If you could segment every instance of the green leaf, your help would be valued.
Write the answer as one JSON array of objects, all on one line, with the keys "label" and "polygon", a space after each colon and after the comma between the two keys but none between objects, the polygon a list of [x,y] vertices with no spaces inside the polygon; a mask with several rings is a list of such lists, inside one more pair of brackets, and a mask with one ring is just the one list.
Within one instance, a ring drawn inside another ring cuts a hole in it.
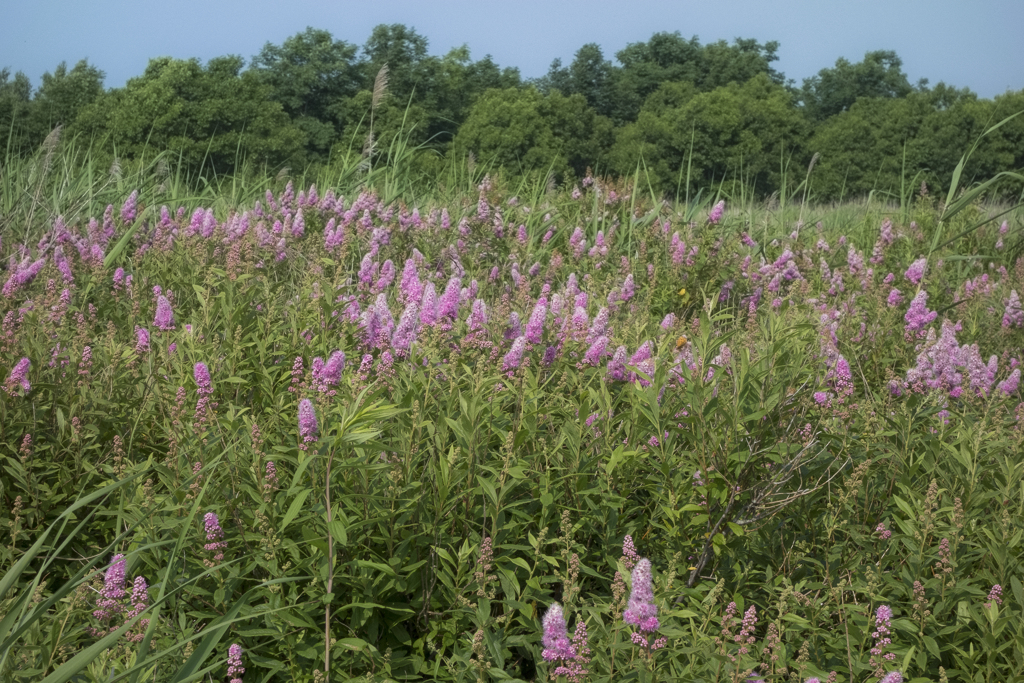
[{"label": "green leaf", "polygon": [[279,532],[283,532],[290,523],[299,514],[306,499],[312,491],[309,487],[300,490],[292,500],[279,528]]},{"label": "green leaf", "polygon": [[327,523],[327,527],[334,540],[344,546],[348,543],[346,527],[343,522],[336,520]]}]

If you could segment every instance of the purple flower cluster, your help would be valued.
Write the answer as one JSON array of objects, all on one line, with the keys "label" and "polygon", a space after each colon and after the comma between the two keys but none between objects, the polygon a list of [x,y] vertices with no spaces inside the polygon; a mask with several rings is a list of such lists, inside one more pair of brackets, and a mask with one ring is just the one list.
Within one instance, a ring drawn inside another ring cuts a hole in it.
[{"label": "purple flower cluster", "polygon": [[126,224],[133,222],[135,220],[137,213],[137,209],[138,191],[136,190],[131,193],[122,206],[120,214],[122,221]]},{"label": "purple flower cluster", "polygon": [[724,200],[721,200],[715,204],[708,216],[708,223],[714,225],[719,223],[724,213]]},{"label": "purple flower cluster", "polygon": [[227,674],[230,678],[230,683],[242,683],[242,677],[246,669],[242,665],[242,649],[240,645],[236,644],[232,644],[229,648],[228,661],[228,667]]},{"label": "purple flower cluster", "polygon": [[20,386],[26,395],[31,389],[31,385],[28,379],[28,373],[31,367],[31,362],[27,357],[23,357],[14,366],[5,382],[4,389],[12,396],[16,396],[15,388]]},{"label": "purple flower cluster", "polygon": [[317,391],[321,393],[331,392],[333,387],[339,384],[345,365],[346,358],[343,351],[337,350],[331,354],[325,363],[321,357],[314,358],[311,369],[314,385]]},{"label": "purple flower cluster", "polygon": [[[993,354],[986,363],[981,359],[977,344],[959,346],[955,335],[962,327],[947,320],[942,323],[940,336],[936,337],[934,329],[930,330],[917,358],[916,366],[907,371],[906,383],[909,387],[920,391],[937,390],[948,393],[951,398],[958,398],[966,389],[979,396],[986,396],[990,394],[998,372],[998,358]],[[1012,374],[997,386],[998,390],[1007,395],[1016,391],[1020,372]]]},{"label": "purple flower cluster", "polygon": [[931,311],[927,308],[927,303],[928,295],[926,291],[922,290],[917,293],[912,301],[908,310],[904,317],[906,323],[905,330],[908,334],[915,334],[920,332],[934,321],[937,317],[937,312]]},{"label": "purple flower cluster", "polygon": [[578,619],[572,641],[569,640],[566,622],[562,608],[558,603],[552,603],[542,619],[543,634],[542,639],[542,656],[545,661],[559,663],[551,672],[552,680],[563,675],[575,683],[580,682],[589,672],[584,667],[590,661],[586,627],[582,619]]},{"label": "purple flower cluster", "polygon": [[926,258],[920,258],[912,263],[905,272],[904,275],[906,279],[916,286],[921,282],[927,270],[928,263]]},{"label": "purple flower cluster", "polygon": [[27,257],[19,264],[13,266],[12,272],[2,289],[3,296],[10,298],[20,289],[30,283],[38,274],[46,263],[46,258],[41,258],[33,261]]},{"label": "purple flower cluster", "polygon": [[562,608],[556,601],[549,607],[542,620],[543,633],[542,640],[543,649],[542,656],[546,661],[569,660],[573,659],[576,654],[568,638],[567,627]]},{"label": "purple flower cluster", "polygon": [[871,635],[875,642],[870,650],[871,657],[870,662],[875,668],[875,676],[881,678],[884,674],[884,664],[895,660],[895,653],[886,651],[891,642],[890,633],[890,625],[893,614],[889,606],[882,605],[877,608],[874,621],[874,630]]},{"label": "purple flower cluster", "polygon": [[1021,304],[1017,291],[1015,289],[1010,292],[1009,297],[1006,302],[1006,305],[1001,325],[1005,328],[1017,328],[1024,327],[1024,309]]},{"label": "purple flower cluster", "polygon": [[632,583],[630,595],[626,609],[623,613],[623,622],[636,626],[638,630],[633,632],[631,637],[633,642],[643,648],[647,648],[651,651],[664,647],[667,643],[667,638],[658,638],[650,641],[650,635],[659,629],[660,624],[657,615],[657,607],[654,603],[652,569],[650,560],[643,558],[638,561],[632,572]]},{"label": "purple flower cluster", "polygon": [[150,348],[150,336],[148,331],[146,328],[136,327],[136,341],[135,352],[140,355],[148,352]]},{"label": "purple flower cluster", "polygon": [[208,412],[212,407],[210,399],[213,393],[212,382],[209,370],[205,363],[201,362],[197,362],[194,366],[194,378],[196,382],[199,397],[195,411],[194,418],[198,426],[203,424],[207,418]]},{"label": "purple flower cluster", "polygon": [[218,514],[211,512],[207,512],[204,517],[204,526],[207,543],[203,546],[206,552],[211,553],[212,559],[204,559],[204,564],[208,567],[212,567],[222,562],[224,558],[224,550],[227,546],[227,542],[223,541],[224,533],[219,523]]},{"label": "purple flower cluster", "polygon": [[504,356],[502,366],[502,372],[510,373],[520,366],[526,348],[527,338],[521,335],[516,337],[508,353]]},{"label": "purple flower cluster", "polygon": [[[126,587],[126,560],[124,554],[118,554],[113,557],[104,577],[104,584],[96,600],[96,609],[92,612],[93,617],[104,623],[104,627],[87,629],[95,637],[100,637],[116,630],[123,623],[143,613],[148,607],[148,585],[144,577],[138,575],[132,583],[130,593]],[[131,642],[140,642],[149,623],[149,619],[141,619],[133,630],[127,631],[126,638]]]},{"label": "purple flower cluster", "polygon": [[303,399],[299,402],[298,415],[299,436],[303,440],[299,448],[303,450],[307,448],[306,444],[317,441],[318,428],[317,417],[312,402],[308,399]]},{"label": "purple flower cluster", "polygon": [[160,294],[157,299],[156,311],[154,319],[154,326],[161,330],[166,331],[175,329],[175,321],[173,311],[170,303],[166,296]]},{"label": "purple flower cluster", "polygon": [[263,489],[265,493],[269,493],[276,489],[279,484],[277,472],[274,462],[268,461],[265,466]]},{"label": "purple flower cluster", "polygon": [[994,584],[992,587],[988,596],[988,601],[984,605],[986,609],[990,608],[993,604],[998,605],[1002,605],[1002,588],[1000,584]]}]

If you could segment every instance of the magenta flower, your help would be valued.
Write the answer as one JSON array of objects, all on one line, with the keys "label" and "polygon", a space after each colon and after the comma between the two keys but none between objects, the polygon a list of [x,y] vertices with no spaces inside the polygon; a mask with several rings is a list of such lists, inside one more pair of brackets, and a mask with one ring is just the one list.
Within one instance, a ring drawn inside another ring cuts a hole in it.
[{"label": "magenta flower", "polygon": [[100,596],[97,600],[97,608],[92,615],[99,620],[106,620],[111,618],[122,611],[122,607],[119,603],[124,597],[126,593],[124,587],[126,562],[124,554],[117,554],[112,559],[111,564],[104,576],[104,585],[100,592]]},{"label": "magenta flower", "polygon": [[608,378],[617,381],[624,381],[627,375],[626,364],[628,353],[626,347],[619,345],[608,362],[607,367],[606,374]]},{"label": "magenta flower", "polygon": [[653,603],[653,585],[651,573],[651,562],[644,557],[635,566],[632,573],[632,587],[627,609],[623,612],[623,619],[626,623],[636,625],[645,632],[655,631],[659,625],[657,618],[657,608]]},{"label": "magenta flower", "polygon": [[525,336],[528,341],[533,344],[539,344],[542,340],[544,323],[547,313],[547,300],[542,296],[537,302],[529,319],[526,328]]},{"label": "magenta flower", "polygon": [[592,321],[586,340],[589,345],[600,336],[607,336],[609,333],[608,328],[610,316],[610,310],[606,307],[602,307]]},{"label": "magenta flower", "polygon": [[169,301],[164,295],[159,295],[157,301],[156,312],[153,325],[163,331],[171,330],[175,328],[174,314]]},{"label": "magenta flower", "polygon": [[1005,328],[1015,328],[1024,327],[1024,308],[1022,308],[1021,302],[1017,292],[1014,288],[1010,293],[1005,309],[1001,325]]},{"label": "magenta flower", "polygon": [[599,336],[592,344],[585,353],[583,363],[593,366],[597,366],[606,353],[609,342],[608,336]]},{"label": "magenta flower", "polygon": [[141,354],[149,351],[150,343],[150,337],[147,329],[139,327],[136,327],[137,342],[135,349],[136,353],[141,355]]},{"label": "magenta flower", "polygon": [[208,368],[204,362],[197,362],[194,366],[194,376],[198,389],[198,393],[202,396],[207,396],[213,393],[211,377]]},{"label": "magenta flower", "polygon": [[299,434],[304,444],[317,441],[318,426],[316,414],[312,402],[308,399],[302,399],[299,404],[298,414]]},{"label": "magenta flower", "polygon": [[392,261],[388,258],[381,266],[378,278],[373,288],[375,292],[383,292],[391,285],[395,277],[396,271]]},{"label": "magenta flower", "polygon": [[515,340],[517,337],[522,336],[522,328],[519,315],[514,311],[510,313],[509,321],[509,325],[505,332],[504,337],[507,340]]},{"label": "magenta flower", "polygon": [[915,285],[918,285],[927,271],[927,258],[920,258],[912,263],[905,272],[905,278]]},{"label": "magenta flower", "polygon": [[549,607],[542,620],[543,630],[542,643],[544,647],[542,655],[546,661],[565,660],[571,660],[576,654],[569,639],[565,620],[561,606],[556,602]]},{"label": "magenta flower", "polygon": [[878,683],[903,683],[903,677],[900,671],[892,671],[884,676]]},{"label": "magenta flower", "polygon": [[990,608],[992,604],[1001,605],[1002,603],[1002,589],[1000,584],[994,584],[992,587],[988,596],[988,602],[984,603],[986,609]]},{"label": "magenta flower", "polygon": [[931,311],[927,308],[927,303],[928,295],[926,291],[920,290],[912,301],[908,310],[904,317],[906,322],[905,331],[909,333],[915,333],[922,330],[937,318],[937,312]]},{"label": "magenta flower", "polygon": [[[137,576],[132,583],[130,594],[126,587],[126,562],[124,554],[118,554],[113,557],[104,577],[104,584],[96,599],[96,608],[93,612],[93,617],[107,623],[107,628],[88,627],[88,631],[95,637],[101,637],[117,629],[119,625],[111,622],[120,615],[122,620],[131,619],[146,611],[148,603],[148,585],[143,576]],[[140,642],[143,638],[143,634],[149,623],[149,619],[142,619],[137,624],[137,630],[128,631],[125,636],[130,642]]]},{"label": "magenta flower", "polygon": [[227,543],[223,541],[224,533],[220,525],[217,513],[209,512],[204,515],[204,526],[207,542],[204,546],[204,550],[213,554],[212,561],[203,560],[207,567],[211,567],[218,563],[222,562],[224,558],[224,550],[227,546]]},{"label": "magenta flower", "polygon": [[31,362],[27,357],[23,357],[12,369],[5,383],[5,389],[10,395],[15,396],[14,390],[16,386],[20,386],[26,395],[31,389],[31,385],[28,379],[28,373],[31,367]]},{"label": "magenta flower", "polygon": [[345,366],[346,357],[343,351],[337,350],[333,352],[324,366],[321,376],[322,381],[326,384],[332,386],[337,385],[340,380],[342,372]]},{"label": "magenta flower", "polygon": [[242,649],[240,645],[236,644],[232,644],[229,648],[227,675],[231,678],[230,683],[241,683],[241,677],[244,673],[246,669],[242,667]]},{"label": "magenta flower", "polygon": [[657,617],[657,607],[654,603],[652,569],[650,560],[643,558],[638,561],[632,571],[632,583],[630,596],[622,618],[625,623],[637,626],[638,630],[633,632],[632,639],[635,644],[653,651],[665,646],[668,641],[664,638],[659,638],[650,642],[649,636],[659,628],[659,621]]},{"label": "magenta flower", "polygon": [[422,298],[424,287],[420,281],[416,261],[410,258],[406,260],[400,281],[399,298],[400,302],[406,303],[413,302],[419,302]]},{"label": "magenta flower", "polygon": [[628,301],[635,296],[635,285],[633,275],[629,273],[626,277],[621,290],[619,298],[622,301]]},{"label": "magenta flower", "polygon": [[1017,392],[1020,382],[1021,376],[1021,372],[1020,368],[1016,368],[1008,377],[997,385],[997,390],[1007,396],[1009,396]]},{"label": "magenta flower", "polygon": [[514,341],[511,348],[508,353],[504,356],[502,368],[503,372],[510,372],[520,366],[526,347],[526,336],[518,336]]},{"label": "magenta flower", "polygon": [[417,304],[409,302],[402,314],[392,337],[391,343],[396,355],[400,357],[409,354],[412,345],[416,339],[416,335],[419,322],[419,313]]},{"label": "magenta flower", "polygon": [[458,314],[459,302],[461,287],[461,279],[457,276],[452,276],[449,280],[438,304],[438,318],[447,318],[451,320],[455,320]]},{"label": "magenta flower", "polygon": [[366,254],[363,258],[357,275],[361,286],[368,287],[374,282],[377,269],[377,265],[370,254]]},{"label": "magenta flower", "polygon": [[420,302],[420,324],[427,327],[435,325],[439,316],[439,304],[435,287],[433,282],[429,282],[424,286],[422,298]]},{"label": "magenta flower", "polygon": [[720,200],[713,208],[709,214],[708,218],[708,222],[713,225],[718,224],[724,213],[724,200]]},{"label": "magenta flower", "polygon": [[470,332],[482,331],[488,323],[487,307],[483,300],[479,299],[475,299],[472,305],[470,314],[467,320],[468,330]]},{"label": "magenta flower", "polygon": [[134,221],[137,213],[137,208],[138,190],[132,192],[122,206],[120,214],[123,222],[126,224]]},{"label": "magenta flower", "polygon": [[273,461],[268,461],[265,466],[264,484],[263,485],[264,491],[268,493],[272,491],[278,487],[278,477],[276,467]]},{"label": "magenta flower", "polygon": [[874,644],[870,651],[870,665],[874,667],[875,676],[881,678],[884,673],[884,664],[895,660],[895,653],[886,651],[891,643],[890,632],[890,625],[893,615],[891,608],[886,605],[882,605],[877,608],[874,621],[874,630],[871,635],[874,640]]}]

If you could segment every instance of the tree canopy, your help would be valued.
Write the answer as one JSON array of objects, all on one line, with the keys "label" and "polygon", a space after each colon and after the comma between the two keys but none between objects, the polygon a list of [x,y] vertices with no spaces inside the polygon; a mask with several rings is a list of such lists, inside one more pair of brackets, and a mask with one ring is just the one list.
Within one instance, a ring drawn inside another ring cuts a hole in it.
[{"label": "tree canopy", "polygon": [[[890,190],[914,175],[939,185],[948,181],[961,155],[990,126],[1024,107],[1022,90],[988,100],[947,84],[910,83],[896,51],[875,49],[855,63],[841,57],[797,87],[775,68],[780,45],[746,38],[705,43],[677,32],[656,32],[647,40],[628,44],[610,58],[596,42],[582,45],[567,65],[556,59],[544,77],[524,80],[516,68],[499,65],[489,54],[476,59],[465,44],[433,55],[427,38],[408,25],[395,23],[376,26],[361,46],[335,37],[326,29],[309,27],[277,44],[268,42],[250,62],[230,54],[207,61],[157,58],[123,87],[104,89],[104,72],[84,59],[70,68],[62,62],[34,89],[25,74],[0,69],[0,135],[7,155],[31,155],[55,126],[119,158],[140,158],[168,150],[193,171],[231,173],[243,164],[272,167],[311,168],[365,153],[371,143],[379,156],[398,139],[431,163],[461,163],[468,154],[509,174],[551,172],[568,182],[591,168],[602,173],[632,174],[639,165],[648,172],[651,186],[671,195],[689,174],[692,189],[737,182],[758,193],[780,190],[785,167],[803,168],[815,153],[821,154],[810,186],[821,198]],[[1024,116],[982,140],[965,172],[977,179],[1024,166]]]}]

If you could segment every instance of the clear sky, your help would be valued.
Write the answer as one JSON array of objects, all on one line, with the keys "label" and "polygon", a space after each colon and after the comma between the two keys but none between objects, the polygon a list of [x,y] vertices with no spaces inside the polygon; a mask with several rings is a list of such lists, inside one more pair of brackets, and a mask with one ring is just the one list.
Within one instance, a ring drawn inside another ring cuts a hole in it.
[{"label": "clear sky", "polygon": [[428,38],[432,55],[466,43],[474,60],[490,53],[500,66],[517,66],[524,77],[542,76],[556,56],[568,64],[578,47],[593,41],[601,45],[607,58],[631,42],[645,41],[656,31],[679,31],[686,39],[696,34],[703,43],[738,37],[780,41],[779,61],[774,65],[797,83],[844,57],[856,63],[870,50],[896,50],[912,83],[921,78],[972,89],[984,98],[1024,87],[1024,0],[639,0],[521,0],[498,2],[491,0],[165,0],[0,0],[0,66],[25,72],[37,87],[43,74],[65,60],[70,66],[84,57],[105,72],[107,87],[121,86],[131,77],[142,73],[150,57],[207,58],[234,53],[250,60],[266,42],[278,43],[309,26],[329,30],[335,38],[362,45],[377,23],[404,23]]}]

